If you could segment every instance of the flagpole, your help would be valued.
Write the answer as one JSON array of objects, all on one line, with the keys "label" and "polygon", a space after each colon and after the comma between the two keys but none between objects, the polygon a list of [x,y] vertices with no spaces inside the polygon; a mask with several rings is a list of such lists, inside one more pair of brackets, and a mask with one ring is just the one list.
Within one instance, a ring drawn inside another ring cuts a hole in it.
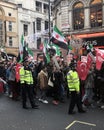
[{"label": "flagpole", "polygon": [[50,43],[51,33],[50,28],[50,24],[51,26],[50,21],[50,0],[48,1],[49,9],[48,15],[49,19],[49,45]]}]

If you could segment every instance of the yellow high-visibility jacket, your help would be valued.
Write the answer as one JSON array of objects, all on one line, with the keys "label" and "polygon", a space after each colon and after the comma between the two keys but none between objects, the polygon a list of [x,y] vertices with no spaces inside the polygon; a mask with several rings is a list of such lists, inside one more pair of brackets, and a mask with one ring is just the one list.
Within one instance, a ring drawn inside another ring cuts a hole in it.
[{"label": "yellow high-visibility jacket", "polygon": [[74,91],[79,92],[80,90],[80,83],[78,73],[76,71],[70,70],[67,75],[67,80],[69,91]]},{"label": "yellow high-visibility jacket", "polygon": [[29,70],[25,70],[23,66],[20,70],[20,83],[23,84],[24,83],[29,84],[33,84],[33,79],[32,72]]},{"label": "yellow high-visibility jacket", "polygon": [[19,71],[20,77],[20,82],[21,84],[25,83],[25,74],[24,67],[22,67],[22,69],[21,67]]}]

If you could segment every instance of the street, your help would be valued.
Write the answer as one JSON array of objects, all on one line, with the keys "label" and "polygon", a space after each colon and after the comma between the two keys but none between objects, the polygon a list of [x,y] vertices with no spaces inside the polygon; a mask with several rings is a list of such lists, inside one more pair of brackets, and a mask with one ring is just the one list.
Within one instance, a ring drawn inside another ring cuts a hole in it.
[{"label": "street", "polygon": [[[97,107],[93,108],[88,108],[86,113],[82,114],[77,112],[77,110],[76,109],[76,114],[72,115],[68,115],[67,112],[68,111],[69,99],[68,100],[67,98],[65,103],[60,103],[60,104],[56,106],[52,104],[51,99],[49,99],[49,104],[44,104],[40,102],[37,101],[37,102],[40,106],[38,107],[41,109],[32,109],[31,106],[29,110],[22,109],[21,101],[14,101],[6,96],[1,94],[0,95],[0,130],[103,130],[104,128],[104,111]],[[28,106],[30,105],[29,103]]]}]

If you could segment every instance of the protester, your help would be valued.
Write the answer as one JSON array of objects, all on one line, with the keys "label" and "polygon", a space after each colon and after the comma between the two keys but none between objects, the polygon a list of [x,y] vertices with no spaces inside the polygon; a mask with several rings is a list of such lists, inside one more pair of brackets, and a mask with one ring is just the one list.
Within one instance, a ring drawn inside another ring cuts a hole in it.
[{"label": "protester", "polygon": [[[85,93],[82,99],[83,106],[84,105],[91,105],[93,101],[93,95],[94,95],[93,91],[94,87],[94,78],[95,74],[94,76],[95,72],[94,74],[94,68],[95,68],[94,64],[92,64],[87,76],[86,80],[85,81],[84,89]],[[87,104],[86,102],[87,99]]]},{"label": "protester", "polygon": [[42,66],[40,73],[38,75],[38,84],[40,91],[40,96],[39,101],[40,101],[47,104],[48,103],[47,99],[46,94],[48,87],[48,77],[47,68],[44,66]]}]

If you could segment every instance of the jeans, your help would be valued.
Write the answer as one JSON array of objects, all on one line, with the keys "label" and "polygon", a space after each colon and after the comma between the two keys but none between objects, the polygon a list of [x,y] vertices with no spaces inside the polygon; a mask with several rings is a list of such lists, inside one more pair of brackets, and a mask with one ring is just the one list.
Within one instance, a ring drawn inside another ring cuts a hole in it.
[{"label": "jeans", "polygon": [[82,99],[82,102],[84,102],[87,98],[90,103],[92,101],[93,93],[93,88],[86,88],[85,91],[85,93]]}]

